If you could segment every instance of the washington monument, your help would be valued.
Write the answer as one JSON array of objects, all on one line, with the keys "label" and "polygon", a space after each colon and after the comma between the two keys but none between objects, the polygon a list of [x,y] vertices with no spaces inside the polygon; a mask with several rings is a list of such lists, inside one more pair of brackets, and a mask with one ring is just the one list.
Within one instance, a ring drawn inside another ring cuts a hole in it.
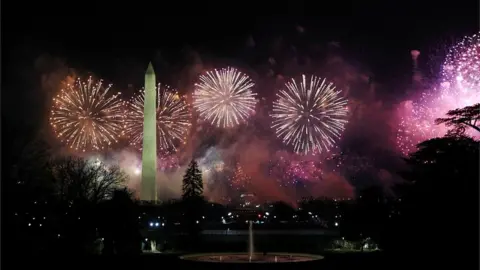
[{"label": "washington monument", "polygon": [[156,138],[157,134],[156,119],[156,79],[152,64],[149,63],[145,76],[144,112],[143,138],[142,155],[142,171],[141,188],[140,199],[143,201],[156,201],[157,199],[156,179],[157,161],[157,155]]}]

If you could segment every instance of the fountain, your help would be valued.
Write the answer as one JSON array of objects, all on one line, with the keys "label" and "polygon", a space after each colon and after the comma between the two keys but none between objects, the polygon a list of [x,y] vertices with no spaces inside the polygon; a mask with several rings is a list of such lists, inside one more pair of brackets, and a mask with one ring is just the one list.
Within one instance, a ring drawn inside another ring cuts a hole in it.
[{"label": "fountain", "polygon": [[253,258],[254,252],[253,234],[253,222],[251,221],[249,221],[249,247],[248,249],[249,253],[249,257],[251,261],[252,256]]},{"label": "fountain", "polygon": [[220,263],[264,263],[305,262],[323,259],[323,256],[310,254],[288,253],[272,253],[268,254],[254,253],[253,225],[252,221],[249,221],[248,251],[248,253],[219,253],[197,254],[186,255],[179,257],[184,260],[203,262]]},{"label": "fountain", "polygon": [[152,253],[159,253],[159,251],[157,249],[157,245],[155,240],[151,240],[150,243],[151,250],[149,251]]}]

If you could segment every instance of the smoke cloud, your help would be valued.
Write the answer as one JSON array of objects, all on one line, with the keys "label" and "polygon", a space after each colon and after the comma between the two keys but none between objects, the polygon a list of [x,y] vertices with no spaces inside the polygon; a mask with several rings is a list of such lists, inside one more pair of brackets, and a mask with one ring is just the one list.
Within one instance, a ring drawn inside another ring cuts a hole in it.
[{"label": "smoke cloud", "polygon": [[[396,104],[383,85],[374,82],[372,71],[364,66],[346,59],[341,45],[337,41],[326,45],[289,42],[287,38],[281,36],[262,43],[254,34],[247,37],[244,50],[239,54],[249,53],[250,59],[242,65],[249,67],[244,71],[256,77],[257,85],[255,89],[260,99],[260,105],[256,113],[245,125],[228,130],[221,130],[201,121],[194,115],[192,131],[186,145],[175,154],[178,163],[175,168],[167,170],[159,170],[157,178],[160,196],[164,199],[181,197],[182,179],[189,161],[195,158],[204,172],[205,195],[212,200],[221,201],[225,198],[232,199],[239,196],[238,192],[232,192],[229,182],[237,163],[252,180],[245,192],[252,192],[261,200],[282,200],[295,204],[299,194],[334,198],[355,196],[356,186],[375,185],[389,186],[397,179],[396,172],[385,159],[392,159],[392,163],[397,162],[391,156],[380,154],[395,152],[394,142],[396,121],[395,114]],[[349,123],[336,148],[326,155],[304,157],[300,159],[321,164],[322,175],[314,178],[301,180],[308,182],[307,193],[297,191],[296,186],[282,187],[277,176],[270,175],[268,167],[278,158],[278,152],[288,153],[285,158],[293,160],[300,158],[295,155],[277,139],[270,127],[271,120],[268,115],[275,94],[289,78],[298,78],[303,73],[325,77],[336,85],[349,100]],[[198,76],[221,61],[188,47],[183,49],[178,57],[181,64],[171,64],[164,53],[156,52],[153,63],[160,63],[158,78],[187,95],[189,100]],[[45,112],[51,99],[59,90],[61,84],[73,80],[78,74],[66,65],[64,61],[48,55],[42,55],[35,63],[35,68],[41,75],[41,86],[45,100]],[[139,152],[128,148],[126,140],[102,156],[102,160],[108,164],[117,164],[131,177],[127,187],[138,191],[141,177],[141,156]],[[370,180],[355,176],[359,172],[368,171]],[[297,26],[296,31],[305,37],[309,33],[301,26]],[[142,70],[142,67],[125,67],[120,71]],[[335,165],[328,164],[327,160],[335,160]],[[137,74],[139,78],[134,81],[140,81],[144,74]],[[347,155],[357,158],[353,162]],[[135,85],[134,88],[140,89],[142,85]],[[167,72],[174,69],[175,74]],[[358,185],[359,181],[365,182]]]}]

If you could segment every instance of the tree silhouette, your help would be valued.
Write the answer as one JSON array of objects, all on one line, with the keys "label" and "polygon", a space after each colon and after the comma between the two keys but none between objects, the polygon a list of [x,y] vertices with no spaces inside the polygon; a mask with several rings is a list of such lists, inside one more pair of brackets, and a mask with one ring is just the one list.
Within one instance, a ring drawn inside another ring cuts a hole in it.
[{"label": "tree silhouette", "polygon": [[[54,227],[43,221],[42,231],[28,230],[23,229],[24,225],[32,218],[27,216],[16,216],[20,213],[37,213],[41,211],[45,216],[53,217],[55,213],[52,208],[53,191],[54,191],[48,168],[48,164],[53,151],[50,146],[39,133],[33,137],[23,134],[18,134],[12,138],[8,138],[8,143],[3,143],[10,151],[7,158],[2,161],[3,173],[2,186],[9,191],[4,193],[4,200],[10,202],[4,209],[4,215],[12,218],[7,218],[5,224],[8,231],[14,233],[13,241],[7,238],[8,244],[14,250],[22,249],[22,247],[29,246],[28,251],[32,254],[43,252],[53,248],[55,243],[49,235],[58,233]],[[54,218],[50,218],[49,222],[54,223]]]},{"label": "tree silhouette", "polygon": [[[12,195],[13,199],[25,198],[27,196],[32,199],[41,199],[38,197],[46,197],[52,194],[52,188],[51,176],[48,169],[48,165],[50,161],[52,149],[49,146],[42,138],[36,137],[19,150],[17,154],[19,155],[13,166],[7,169],[11,180],[6,183],[11,184],[12,191],[11,189],[8,195]],[[21,195],[15,193],[23,193]]]},{"label": "tree silhouette", "polygon": [[445,137],[433,139],[420,143],[416,152],[412,153],[406,161],[410,166],[411,170],[405,173],[404,177],[409,181],[409,185],[412,190],[427,192],[416,199],[426,198],[428,194],[430,198],[440,199],[448,194],[449,197],[456,196],[460,199],[468,199],[463,195],[467,192],[471,192],[471,188],[478,184],[479,152],[479,142],[467,137]]},{"label": "tree silhouette", "polygon": [[56,203],[57,220],[56,225],[62,237],[62,241],[59,252],[66,252],[70,250],[80,253],[91,253],[95,248],[94,242],[98,237],[98,233],[97,229],[100,222],[100,217],[106,214],[101,209],[99,204],[113,198],[115,190],[122,187],[127,179],[126,175],[117,167],[113,166],[107,166],[99,162],[92,162],[81,158],[71,157],[64,157],[53,160],[48,167],[54,188],[54,196]]},{"label": "tree silhouette", "polygon": [[141,238],[137,216],[138,216],[137,212],[136,205],[132,198],[132,194],[128,189],[124,188],[115,190],[111,199],[100,204],[99,218],[100,222],[100,226],[99,227],[101,236],[104,238],[104,245],[103,254],[123,254],[128,255],[139,254],[141,251]]},{"label": "tree silhouette", "polygon": [[185,211],[185,215],[184,215],[188,237],[188,248],[191,248],[195,246],[200,242],[198,237],[201,230],[201,226],[200,221],[203,214],[204,206],[204,201],[202,196],[203,192],[203,184],[201,172],[196,161],[192,160],[184,176],[183,181],[183,197],[182,205]]},{"label": "tree silhouette", "polygon": [[70,157],[66,157],[52,161],[50,168],[57,196],[61,201],[87,201],[95,204],[112,197],[114,191],[125,184],[127,180],[126,174],[121,171],[119,167],[115,166],[107,166],[100,162],[93,162],[80,158]]},{"label": "tree silhouette", "polygon": [[448,112],[446,118],[439,118],[435,120],[435,124],[444,124],[448,127],[452,127],[448,134],[451,135],[456,135],[456,136],[465,134],[467,127],[472,128],[479,132],[480,132],[480,126],[477,125],[480,124],[480,103],[459,109],[452,110]]},{"label": "tree silhouette", "polygon": [[203,193],[203,183],[201,171],[199,170],[198,165],[196,161],[192,160],[189,165],[185,174],[183,178],[183,187],[182,185],[183,196],[182,196],[184,200],[196,198],[200,198]]},{"label": "tree silhouette", "polygon": [[[478,233],[478,219],[474,218],[467,221],[467,216],[478,216],[478,188],[479,166],[479,142],[467,137],[445,137],[428,140],[420,144],[417,151],[406,160],[410,168],[404,175],[406,182],[403,188],[399,218],[394,226],[390,229],[393,241],[392,246],[425,256],[425,249],[428,245],[429,253],[436,257],[441,256],[465,260],[471,255],[472,259],[478,254],[467,249],[453,249],[448,247],[459,247],[465,244],[466,239],[470,239]],[[447,233],[437,233],[440,232],[455,232],[454,236]]]}]

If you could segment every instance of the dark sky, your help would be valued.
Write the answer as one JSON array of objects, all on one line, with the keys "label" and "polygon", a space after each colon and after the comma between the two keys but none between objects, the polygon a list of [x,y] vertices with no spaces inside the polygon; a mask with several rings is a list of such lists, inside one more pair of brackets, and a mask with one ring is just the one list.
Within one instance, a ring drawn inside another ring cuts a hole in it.
[{"label": "dark sky", "polygon": [[386,53],[395,53],[399,50],[419,46],[441,36],[468,33],[478,28],[478,2],[473,0],[445,1],[326,1],[287,1],[234,1],[220,5],[214,4],[221,1],[200,1],[193,5],[188,1],[155,1],[159,4],[147,4],[128,0],[124,6],[84,2],[65,2],[61,5],[43,2],[34,5],[17,2],[14,7],[6,4],[3,9],[3,40],[6,46],[5,51],[19,44],[61,55],[75,62],[107,65],[110,59],[127,55],[148,59],[157,49],[175,49],[187,44],[220,54],[227,54],[244,42],[247,36],[252,34],[259,37],[285,33],[298,24],[326,40],[336,40],[354,47],[360,47],[360,51],[375,59]]},{"label": "dark sky", "polygon": [[[32,119],[32,110],[42,95],[39,71],[35,67],[35,62],[42,54],[60,59],[68,66],[77,70],[91,72],[109,81],[121,84],[142,79],[143,74],[126,74],[130,65],[147,65],[148,61],[160,56],[172,63],[186,46],[199,52],[221,58],[234,58],[241,62],[238,51],[242,50],[248,37],[252,35],[257,42],[277,36],[287,37],[296,34],[296,26],[301,25],[308,33],[310,38],[325,42],[338,41],[352,57],[372,69],[378,80],[387,80],[395,75],[400,68],[407,68],[410,63],[405,53],[414,48],[428,48],[433,42],[452,36],[458,37],[475,32],[478,27],[478,6],[475,0],[441,1],[296,1],[199,1],[193,4],[187,1],[128,1],[124,5],[79,1],[63,1],[56,4],[41,0],[34,4],[18,1],[2,4],[2,118],[9,124],[20,126]],[[392,59],[403,59],[407,67],[400,67],[393,63]]]}]

